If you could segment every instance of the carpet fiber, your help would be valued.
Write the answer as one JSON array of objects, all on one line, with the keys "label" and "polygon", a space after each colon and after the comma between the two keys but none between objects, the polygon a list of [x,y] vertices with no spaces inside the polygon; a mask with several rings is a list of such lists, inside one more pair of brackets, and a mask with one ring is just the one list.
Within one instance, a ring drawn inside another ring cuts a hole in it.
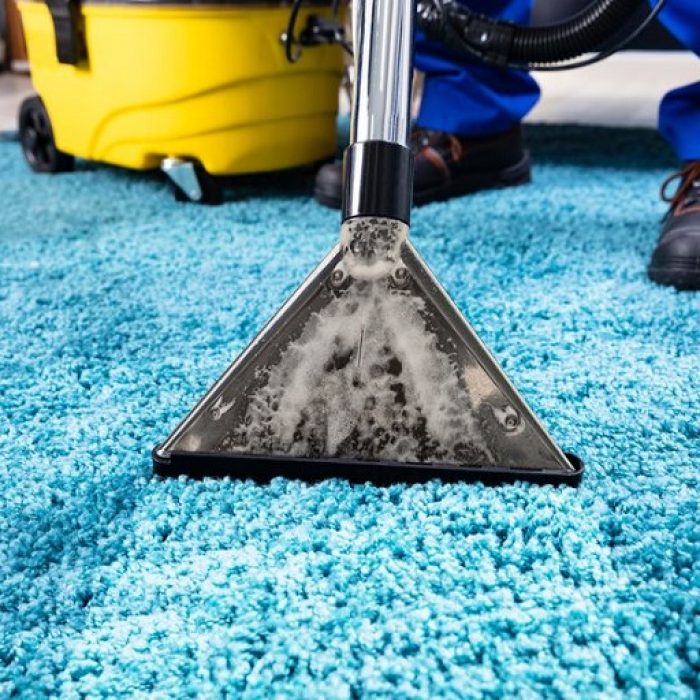
[{"label": "carpet fiber", "polygon": [[413,236],[416,245],[560,444],[584,458],[587,468],[581,488],[428,484],[382,488],[333,481],[312,485],[278,479],[266,486],[234,481],[164,481],[151,476],[150,448],[166,435],[336,240],[339,216],[309,200],[310,176],[283,176],[235,188],[220,209],[178,204],[158,177],[83,163],[73,175],[31,175],[13,141],[0,144],[0,696],[141,694],[157,697],[519,697],[697,698],[700,672],[700,296],[653,286],[644,275],[663,211],[657,186],[676,164],[655,133],[538,127],[527,134],[536,163],[534,185],[431,205],[415,211]]}]

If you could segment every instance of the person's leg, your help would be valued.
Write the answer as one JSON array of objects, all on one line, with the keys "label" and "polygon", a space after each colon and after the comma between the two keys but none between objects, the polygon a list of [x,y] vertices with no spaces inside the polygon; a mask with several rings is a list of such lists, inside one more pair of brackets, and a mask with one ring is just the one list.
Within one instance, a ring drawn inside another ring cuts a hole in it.
[{"label": "person's leg", "polygon": [[[685,161],[700,160],[700,81],[671,91],[662,100],[659,112],[659,130],[674,148],[680,159]],[[691,50],[700,56],[700,0],[669,0],[667,7],[661,12],[660,19],[668,29]]]},{"label": "person's leg", "polygon": [[[414,187],[414,204],[421,204],[489,188],[519,185],[530,181],[530,160],[522,145],[520,122],[539,99],[539,87],[527,72],[493,67],[457,55],[438,42],[430,42],[419,30],[416,37],[415,66],[426,74],[420,113],[412,133],[412,146],[415,156]],[[527,24],[532,0],[469,0],[465,3],[479,12]],[[339,163],[323,165],[316,177],[314,196],[320,203],[339,208],[341,201],[342,171]]]},{"label": "person's leg", "polygon": [[[415,66],[425,74],[422,102],[417,124],[425,128],[463,136],[480,137],[502,133],[516,126],[537,102],[540,94],[538,85],[528,72],[489,66],[456,54],[439,42],[430,41],[419,31],[416,38]],[[524,24],[528,24],[532,0],[461,0],[476,11]]]},{"label": "person's leg", "polygon": [[[700,81],[669,92],[662,100],[659,111],[659,130],[673,147],[684,165],[678,175],[678,188],[671,200],[670,210],[665,219],[660,239],[652,255],[649,270],[650,278],[659,283],[685,289],[700,289]],[[696,0],[670,0],[660,16],[662,22],[689,48],[700,56],[700,2]]]}]

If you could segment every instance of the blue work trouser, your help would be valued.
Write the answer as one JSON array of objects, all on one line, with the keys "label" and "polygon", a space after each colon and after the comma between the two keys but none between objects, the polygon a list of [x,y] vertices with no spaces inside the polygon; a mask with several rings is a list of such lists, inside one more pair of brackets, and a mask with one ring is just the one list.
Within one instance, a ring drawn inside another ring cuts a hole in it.
[{"label": "blue work trouser", "polygon": [[[429,41],[419,31],[417,35],[415,64],[426,76],[422,105],[418,120],[420,126],[467,136],[489,135],[505,131],[521,121],[537,102],[540,92],[536,81],[525,71],[496,68],[456,55],[439,43]],[[663,98],[659,112],[659,129],[683,160],[700,159],[700,81],[671,91]],[[661,21],[686,45],[700,56],[700,0],[668,0],[668,6],[661,12]],[[469,0],[466,4],[479,12],[527,24],[532,0]]]}]

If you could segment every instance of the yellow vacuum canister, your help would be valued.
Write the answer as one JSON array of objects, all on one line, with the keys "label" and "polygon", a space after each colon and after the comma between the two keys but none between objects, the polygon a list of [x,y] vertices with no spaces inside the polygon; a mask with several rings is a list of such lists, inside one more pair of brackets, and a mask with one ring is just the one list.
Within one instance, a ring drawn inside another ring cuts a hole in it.
[{"label": "yellow vacuum canister", "polygon": [[[174,184],[178,198],[216,204],[221,198],[220,176],[271,171],[307,165],[331,156],[335,152],[337,99],[343,64],[340,46],[323,44],[303,50],[294,64],[286,60],[284,39],[289,21],[289,2],[252,2],[248,0],[144,0],[121,0],[115,3],[98,0],[22,0],[19,4],[25,29],[33,84],[38,95],[27,99],[20,108],[19,130],[25,156],[35,172],[56,172],[71,169],[74,156],[140,170],[163,168]],[[330,21],[332,1],[304,3],[295,21],[312,37],[314,28]]]}]

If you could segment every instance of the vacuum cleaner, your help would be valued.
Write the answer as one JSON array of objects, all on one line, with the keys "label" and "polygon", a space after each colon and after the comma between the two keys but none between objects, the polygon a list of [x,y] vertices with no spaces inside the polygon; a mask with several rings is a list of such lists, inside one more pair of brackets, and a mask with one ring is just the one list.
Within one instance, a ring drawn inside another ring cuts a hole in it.
[{"label": "vacuum cleaner", "polygon": [[26,161],[35,172],[50,173],[72,170],[75,156],[137,170],[161,169],[168,177],[178,200],[209,204],[221,203],[224,178],[235,175],[267,172],[313,164],[333,156],[336,151],[336,123],[339,87],[343,71],[342,48],[329,42],[328,27],[333,23],[332,0],[316,0],[298,12],[295,44],[314,45],[292,65],[284,54],[291,2],[252,2],[245,0],[23,0],[19,4],[26,33],[33,85],[38,94],[29,97],[20,108],[19,133]]},{"label": "vacuum cleaner", "polygon": [[600,0],[566,26],[530,30],[483,17],[447,0],[357,0],[353,7],[355,77],[351,121],[351,143],[345,152],[342,218],[339,242],[167,439],[152,451],[157,475],[226,476],[264,481],[276,476],[313,480],[335,477],[374,483],[473,480],[489,483],[520,480],[576,485],[584,472],[581,460],[557,446],[424,262],[409,239],[413,166],[409,142],[413,38],[416,16],[431,36],[447,41],[452,47],[500,65],[562,61],[594,48],[601,57],[608,49],[600,46],[640,4],[640,0]]}]

